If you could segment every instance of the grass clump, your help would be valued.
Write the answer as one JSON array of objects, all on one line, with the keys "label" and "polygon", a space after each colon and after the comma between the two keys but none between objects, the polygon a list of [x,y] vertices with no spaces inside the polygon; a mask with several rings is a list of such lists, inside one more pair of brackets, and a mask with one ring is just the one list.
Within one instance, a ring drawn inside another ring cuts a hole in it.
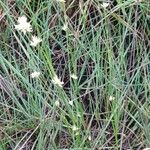
[{"label": "grass clump", "polygon": [[136,149],[140,150],[150,146],[150,133],[149,129],[150,125],[150,105],[149,101],[150,81],[150,61],[149,56],[150,42],[149,38],[150,32],[150,2],[145,0],[141,1],[130,0],[126,1],[122,0],[107,1],[107,2],[97,0],[77,1],[69,1],[63,2],[51,0],[45,0],[29,1],[31,0],[6,1],[0,0],[0,59],[0,149],[47,149],[51,150],[58,149],[72,149],[77,150],[88,149],[93,150],[114,149],[119,150]]}]

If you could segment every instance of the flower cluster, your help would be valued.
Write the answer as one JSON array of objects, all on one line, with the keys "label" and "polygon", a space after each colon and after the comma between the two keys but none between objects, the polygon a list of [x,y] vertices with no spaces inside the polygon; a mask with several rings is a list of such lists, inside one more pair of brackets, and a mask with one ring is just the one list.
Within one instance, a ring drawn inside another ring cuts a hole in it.
[{"label": "flower cluster", "polygon": [[[27,32],[31,33],[33,30],[30,22],[27,21],[27,17],[23,15],[24,16],[18,17],[17,23],[19,23],[15,25],[15,29],[19,31],[23,32],[24,36]],[[32,47],[36,47],[40,42],[43,42],[41,41],[43,40],[38,37],[34,35],[31,37],[31,41],[30,44]],[[31,73],[31,78],[38,78],[40,74],[40,72],[35,71]]]},{"label": "flower cluster", "polygon": [[[17,19],[18,24],[16,26],[15,24],[15,29],[24,33],[25,34],[28,32],[32,32],[33,30],[31,25],[30,22],[27,21],[27,17],[26,16],[25,16],[18,17],[18,21]],[[30,45],[34,47],[38,45],[42,40],[43,39],[41,39],[36,36],[32,36],[32,40],[30,44]]]},{"label": "flower cluster", "polygon": [[[15,29],[20,32],[22,32],[25,36],[25,34],[30,33],[33,31],[31,23],[31,21],[28,21],[27,17],[24,15],[20,17],[18,17],[17,24],[15,25]],[[35,47],[41,42],[42,42],[42,39],[34,35],[32,35],[31,38],[30,42],[30,46]],[[59,79],[57,75],[54,75],[51,81],[52,81],[53,84],[58,86],[62,88],[64,83],[64,82]],[[41,74],[41,72],[35,71],[33,71],[30,75],[31,78],[38,78]],[[74,79],[72,80],[76,80],[78,79],[77,75],[73,73],[73,74],[70,75],[70,78]],[[60,102],[58,100],[54,102],[55,106],[59,107],[60,106]],[[72,100],[71,100],[67,102],[70,104],[68,105],[73,106],[74,101]],[[67,30],[68,27],[66,23],[63,28],[63,30]],[[74,131],[78,129],[76,126],[73,126],[72,130]],[[59,0],[57,1],[65,3],[65,0]]]},{"label": "flower cluster", "polygon": [[[15,29],[22,32],[24,33],[22,34],[26,34],[27,32],[31,33],[33,31],[32,27],[31,22],[28,22],[27,17],[23,15],[24,16],[18,17],[17,24],[15,25]],[[30,43],[30,46],[35,47],[41,42],[42,42],[42,39],[34,35],[32,35]],[[58,75],[55,75],[52,80],[52,83],[59,86],[60,87],[62,87],[64,83],[64,82],[60,80],[57,76]],[[38,78],[40,76],[40,72],[35,71],[31,73],[31,78]],[[70,77],[75,80],[79,79],[78,78],[75,74],[71,74]],[[67,25],[66,24],[63,28],[63,30],[66,30],[67,29]],[[57,1],[65,3],[65,0],[59,0]],[[73,105],[73,101],[70,101],[69,104],[72,105]]]}]

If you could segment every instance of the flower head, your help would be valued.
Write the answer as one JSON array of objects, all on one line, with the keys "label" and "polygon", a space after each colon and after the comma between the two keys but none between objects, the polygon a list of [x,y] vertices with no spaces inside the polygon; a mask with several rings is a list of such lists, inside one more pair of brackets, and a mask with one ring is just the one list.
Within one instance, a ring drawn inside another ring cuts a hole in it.
[{"label": "flower head", "polygon": [[89,141],[93,140],[92,139],[91,135],[89,135],[88,138]]},{"label": "flower head", "polygon": [[26,16],[23,16],[19,17],[17,21],[18,23],[19,24],[15,25],[15,29],[24,33],[25,35],[26,33],[27,32],[32,32],[32,27],[30,23],[31,22],[27,22],[27,17]]},{"label": "flower head", "polygon": [[77,136],[81,133],[77,132],[76,131],[75,136]]},{"label": "flower head", "polygon": [[57,0],[58,2],[65,3],[67,1],[63,0]]},{"label": "flower head", "polygon": [[104,8],[107,8],[109,5],[109,3],[104,2],[100,5]]},{"label": "flower head", "polygon": [[109,101],[111,101],[115,100],[115,97],[111,96],[109,97]]},{"label": "flower head", "polygon": [[135,2],[142,2],[144,0],[135,0]]},{"label": "flower head", "polygon": [[71,100],[70,99],[69,103],[72,107],[73,104],[73,101]]},{"label": "flower head", "polygon": [[71,74],[70,77],[76,80],[77,79],[79,78],[74,74]]},{"label": "flower head", "polygon": [[66,31],[68,27],[67,23],[66,25],[65,23],[64,26],[63,25],[62,30]]},{"label": "flower head", "polygon": [[57,85],[61,87],[63,87],[61,86],[65,83],[63,81],[59,81],[61,80],[55,75],[52,80],[53,84]]},{"label": "flower head", "polygon": [[73,131],[77,131],[79,128],[74,125],[73,124],[72,129]]},{"label": "flower head", "polygon": [[57,99],[55,102],[55,106],[59,107],[60,105],[60,103]]},{"label": "flower head", "polygon": [[30,44],[30,45],[34,47],[43,40],[41,39],[36,36],[32,36],[32,40]]},{"label": "flower head", "polygon": [[81,117],[80,113],[77,113],[77,117]]},{"label": "flower head", "polygon": [[36,72],[36,71],[32,73],[31,74],[31,78],[35,78],[39,77],[40,73],[41,72]]}]

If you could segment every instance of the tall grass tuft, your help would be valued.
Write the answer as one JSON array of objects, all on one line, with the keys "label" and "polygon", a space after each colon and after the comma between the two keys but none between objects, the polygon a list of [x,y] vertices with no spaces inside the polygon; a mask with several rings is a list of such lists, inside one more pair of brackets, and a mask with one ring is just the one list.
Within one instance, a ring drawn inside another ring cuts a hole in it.
[{"label": "tall grass tuft", "polygon": [[[41,149],[53,150],[57,149],[90,150],[103,150],[107,149],[122,150],[132,149],[133,150],[140,150],[150,147],[150,60],[150,4],[149,0],[116,0],[112,1],[90,0],[83,1],[69,0],[64,1],[56,0],[0,0],[0,104],[0,149],[5,150],[9,149],[18,150],[24,149],[31,150],[36,149],[43,150]],[[24,16],[23,20],[19,21],[22,16]]]}]

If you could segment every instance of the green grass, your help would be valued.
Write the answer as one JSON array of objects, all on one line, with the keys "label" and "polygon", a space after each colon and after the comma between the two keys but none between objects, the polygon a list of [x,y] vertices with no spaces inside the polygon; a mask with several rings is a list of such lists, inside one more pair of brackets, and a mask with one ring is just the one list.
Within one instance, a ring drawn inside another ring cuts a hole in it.
[{"label": "green grass", "polygon": [[[26,149],[30,150],[35,149],[40,150],[44,149],[51,150],[67,149],[80,150],[104,150],[108,149],[117,150],[141,150],[146,147],[150,147],[150,48],[150,4],[149,0],[143,0],[143,2],[134,2],[134,0],[114,0],[105,10],[101,5],[103,1],[97,0],[78,1],[66,0],[65,5],[54,0],[21,0],[12,1],[0,0],[0,85],[0,150],[5,150],[10,149],[17,150]],[[25,14],[33,26],[33,33],[29,33],[25,35],[19,31],[14,30],[18,17]],[[30,46],[30,41],[32,34],[35,34],[42,38],[42,42],[34,48]],[[53,84],[52,80],[55,73],[64,83],[63,88]],[[31,78],[31,73],[35,71],[42,72],[38,78]],[[76,81],[69,76],[73,73],[79,77]],[[69,25],[66,31],[61,31],[65,24]],[[54,104],[57,101],[61,102],[59,107]],[[110,96],[114,97],[113,101],[108,100]],[[70,100],[73,100],[73,105],[68,104]],[[73,130],[74,126],[79,129]]]}]

